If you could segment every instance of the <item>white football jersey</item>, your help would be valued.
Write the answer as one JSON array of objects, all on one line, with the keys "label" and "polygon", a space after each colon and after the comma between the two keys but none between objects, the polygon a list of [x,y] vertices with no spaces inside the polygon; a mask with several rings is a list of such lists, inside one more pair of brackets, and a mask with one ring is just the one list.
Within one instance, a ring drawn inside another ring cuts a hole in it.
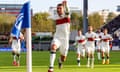
[{"label": "white football jersey", "polygon": [[[63,39],[67,37],[68,39],[70,32],[70,17],[65,17],[67,16],[63,15],[61,17],[57,15],[55,15],[53,19],[56,21],[56,31],[54,35],[55,38],[62,38],[60,39],[64,38]],[[58,23],[58,24],[57,25],[57,23]]]},{"label": "white football jersey", "polygon": [[109,41],[112,40],[112,36],[109,34],[105,34],[107,35],[103,34],[101,37],[102,42],[103,42],[108,45],[109,45]]},{"label": "white football jersey", "polygon": [[81,36],[76,36],[75,40],[78,44],[82,45],[85,44],[86,40],[85,42],[85,36],[83,35],[79,35]]}]

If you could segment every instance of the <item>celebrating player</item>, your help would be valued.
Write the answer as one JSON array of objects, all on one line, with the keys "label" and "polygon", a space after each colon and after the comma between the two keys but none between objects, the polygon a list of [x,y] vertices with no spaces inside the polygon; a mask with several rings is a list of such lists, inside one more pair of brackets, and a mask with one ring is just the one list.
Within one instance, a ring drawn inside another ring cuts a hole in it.
[{"label": "celebrating player", "polygon": [[74,45],[77,45],[77,62],[79,67],[80,65],[80,59],[81,55],[83,57],[85,57],[85,44],[86,40],[85,42],[85,37],[86,36],[82,35],[82,31],[80,30],[78,30],[78,35],[76,36]]},{"label": "celebrating player", "polygon": [[107,57],[106,64],[109,64],[109,59],[110,55],[109,54],[110,48],[109,43],[112,39],[111,35],[108,34],[108,30],[105,28],[103,32],[105,33],[103,35],[102,33],[101,40],[101,45],[102,57],[102,64],[105,64],[105,54]]},{"label": "celebrating player", "polygon": [[20,57],[21,47],[20,40],[23,40],[24,38],[23,34],[21,32],[20,35],[18,39],[16,37],[11,35],[9,40],[9,44],[11,44],[12,49],[13,61],[13,65],[16,66],[20,66]]},{"label": "celebrating player", "polygon": [[54,35],[54,37],[51,44],[50,55],[50,65],[48,71],[49,72],[53,72],[54,63],[56,55],[56,50],[59,48],[61,56],[60,55],[59,62],[59,68],[63,67],[62,66],[62,61],[63,63],[66,59],[66,58],[68,51],[69,45],[69,41],[70,27],[70,16],[67,5],[67,1],[64,0],[63,2],[57,5],[57,16],[56,14],[54,18],[53,18],[56,22],[56,31]]},{"label": "celebrating player", "polygon": [[101,39],[101,35],[104,33],[100,31],[102,30],[98,29],[97,34],[96,32],[97,36],[96,44],[97,52],[98,60],[101,60],[101,45],[100,41]]},{"label": "celebrating player", "polygon": [[88,29],[88,31],[85,35],[85,36],[87,40],[86,44],[87,56],[87,67],[90,67],[90,58],[91,60],[91,68],[95,67],[94,66],[94,58],[95,44],[95,39],[97,36],[95,35],[97,34],[93,32],[93,30],[92,26],[89,26]]}]

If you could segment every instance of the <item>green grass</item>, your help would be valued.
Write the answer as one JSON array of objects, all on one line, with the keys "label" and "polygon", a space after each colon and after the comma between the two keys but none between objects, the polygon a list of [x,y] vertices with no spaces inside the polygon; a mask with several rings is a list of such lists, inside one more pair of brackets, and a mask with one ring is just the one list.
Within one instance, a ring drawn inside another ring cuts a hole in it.
[{"label": "green grass", "polygon": [[[113,51],[109,54],[111,55],[110,60],[110,64],[108,65],[102,65],[100,60],[99,62],[97,59],[96,53],[95,55],[95,67],[94,69],[88,68],[86,68],[86,62],[87,62],[86,58],[82,59],[81,60],[81,67],[78,67],[76,61],[76,52],[72,51],[71,50],[68,54],[68,56],[66,62],[64,62],[64,64],[63,69],[59,70],[57,64],[58,66],[57,61],[59,53],[57,53],[57,57],[56,58],[54,72],[103,72],[101,71],[108,72],[120,72],[120,52],[118,51]],[[27,71],[26,66],[26,53],[24,52],[21,53],[21,66],[19,67],[12,66],[12,57],[11,52],[0,52],[0,72],[25,72]],[[33,67],[32,69],[33,71],[31,72],[47,72],[49,64],[49,52],[47,51],[33,51],[32,54],[33,55],[32,58],[32,63]]]}]

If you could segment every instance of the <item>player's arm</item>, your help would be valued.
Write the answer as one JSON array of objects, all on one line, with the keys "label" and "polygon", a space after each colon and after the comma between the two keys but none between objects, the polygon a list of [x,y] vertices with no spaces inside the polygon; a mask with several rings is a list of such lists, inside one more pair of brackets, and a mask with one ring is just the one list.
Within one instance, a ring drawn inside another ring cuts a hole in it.
[{"label": "player's arm", "polygon": [[100,40],[99,34],[98,36],[96,33],[96,37],[95,40],[98,41]]},{"label": "player's arm", "polygon": [[85,45],[87,41],[85,35],[84,38],[83,49],[86,49]]},{"label": "player's arm", "polygon": [[73,47],[74,45],[76,49],[78,44],[77,38],[76,37],[74,44],[73,42]]},{"label": "player's arm", "polygon": [[113,38],[110,34],[110,41],[114,40],[113,39]]},{"label": "player's arm", "polygon": [[98,40],[98,35],[95,33],[94,32],[95,37],[94,35],[94,40]]},{"label": "player's arm", "polygon": [[73,44],[75,47],[77,45],[77,41],[76,40]]},{"label": "player's arm", "polygon": [[78,43],[76,39],[75,38],[75,42],[73,44],[75,47]]},{"label": "player's arm", "polygon": [[11,45],[13,38],[11,35],[9,38],[8,44]]},{"label": "player's arm", "polygon": [[20,35],[20,40],[24,40],[24,36],[21,32]]},{"label": "player's arm", "polygon": [[68,7],[67,2],[68,1],[64,0],[63,3],[65,14],[67,16],[71,15],[70,14]]},{"label": "player's arm", "polygon": [[114,40],[113,39],[111,35],[108,35],[108,40],[110,41]]}]

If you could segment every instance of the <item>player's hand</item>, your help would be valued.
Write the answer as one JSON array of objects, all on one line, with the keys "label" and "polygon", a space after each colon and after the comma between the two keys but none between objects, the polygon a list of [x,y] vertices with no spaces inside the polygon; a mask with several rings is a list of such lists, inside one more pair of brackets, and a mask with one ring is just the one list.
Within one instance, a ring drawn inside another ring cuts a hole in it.
[{"label": "player's hand", "polygon": [[67,5],[67,1],[65,0],[62,2],[63,6],[66,6]]},{"label": "player's hand", "polygon": [[8,41],[8,45],[11,45],[13,43],[10,41]]}]

